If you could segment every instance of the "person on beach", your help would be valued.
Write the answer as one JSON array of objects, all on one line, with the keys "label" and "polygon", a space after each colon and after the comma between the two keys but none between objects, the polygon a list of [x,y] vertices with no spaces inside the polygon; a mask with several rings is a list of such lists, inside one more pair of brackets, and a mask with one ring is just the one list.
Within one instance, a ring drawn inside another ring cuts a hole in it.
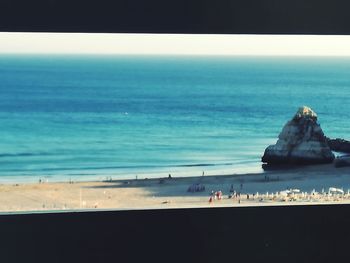
[{"label": "person on beach", "polygon": [[220,200],[222,199],[222,191],[218,191],[217,194],[217,199]]},{"label": "person on beach", "polygon": [[233,184],[231,184],[230,191],[231,193],[234,192]]},{"label": "person on beach", "polygon": [[204,176],[204,170],[202,173],[202,176]]}]

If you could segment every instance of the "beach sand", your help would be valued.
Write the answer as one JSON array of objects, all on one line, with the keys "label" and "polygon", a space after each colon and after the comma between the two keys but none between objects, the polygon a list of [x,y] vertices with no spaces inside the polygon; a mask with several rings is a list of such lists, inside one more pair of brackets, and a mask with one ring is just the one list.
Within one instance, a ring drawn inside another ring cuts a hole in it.
[{"label": "beach sand", "polygon": [[[291,168],[282,170],[275,170],[257,174],[243,174],[171,178],[145,179],[80,182],[17,183],[0,185],[0,212],[44,211],[114,209],[148,209],[171,208],[203,207],[281,205],[350,203],[350,197],[344,196],[340,198],[322,196],[317,198],[310,197],[294,201],[266,198],[266,191],[270,194],[292,188],[296,188],[309,193],[314,189],[319,192],[328,191],[329,187],[343,188],[345,193],[350,189],[350,167],[336,168],[331,164]],[[222,200],[215,200],[209,204],[210,191],[222,191],[223,195]],[[205,185],[205,191],[192,193],[186,190],[193,184]],[[241,192],[240,202],[237,198],[229,199],[231,184],[237,192]],[[260,197],[265,194],[264,199],[251,197],[258,192]],[[245,198],[248,193],[251,199]]]}]

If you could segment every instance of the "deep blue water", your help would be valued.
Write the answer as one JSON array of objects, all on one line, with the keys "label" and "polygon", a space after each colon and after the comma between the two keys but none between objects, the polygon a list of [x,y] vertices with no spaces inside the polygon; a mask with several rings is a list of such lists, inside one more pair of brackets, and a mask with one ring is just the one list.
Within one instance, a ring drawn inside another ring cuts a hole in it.
[{"label": "deep blue water", "polygon": [[319,121],[326,135],[350,139],[350,58],[336,58],[198,57],[102,56],[58,56],[0,55],[0,181],[37,181],[39,177],[55,180],[82,179],[102,179],[106,176],[140,178],[154,176],[201,175],[203,170],[207,174],[250,172],[261,170],[260,158],[266,146],[275,142],[282,127],[294,114],[301,105],[308,105],[319,114]]}]

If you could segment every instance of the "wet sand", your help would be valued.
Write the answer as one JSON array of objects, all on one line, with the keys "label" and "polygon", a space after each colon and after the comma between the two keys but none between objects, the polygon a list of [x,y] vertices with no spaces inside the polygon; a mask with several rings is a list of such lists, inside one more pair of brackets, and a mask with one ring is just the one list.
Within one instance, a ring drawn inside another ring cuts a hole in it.
[{"label": "wet sand", "polygon": [[[336,168],[332,165],[318,165],[270,171],[258,174],[225,175],[171,178],[145,179],[81,182],[61,182],[0,184],[0,212],[37,211],[94,209],[147,209],[201,207],[238,206],[281,205],[350,203],[350,195],[336,196],[320,195],[314,196],[309,193],[314,190],[318,192],[327,191],[329,187],[342,188],[346,194],[350,187],[350,167]],[[291,188],[296,188],[309,194],[303,198],[297,196],[294,200],[280,196],[276,196],[276,193]],[[210,191],[223,191],[222,200],[215,200],[209,204]],[[200,192],[187,192],[188,188],[194,184],[204,185],[205,191]],[[231,184],[235,191],[241,193],[241,198],[229,198]],[[250,198],[246,199],[248,193]]]}]

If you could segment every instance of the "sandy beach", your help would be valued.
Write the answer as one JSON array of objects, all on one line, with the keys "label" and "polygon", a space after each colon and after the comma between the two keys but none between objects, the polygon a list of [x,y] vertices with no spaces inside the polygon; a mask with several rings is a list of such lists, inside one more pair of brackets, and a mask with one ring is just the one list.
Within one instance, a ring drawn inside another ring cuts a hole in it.
[{"label": "sandy beach", "polygon": [[[169,178],[102,181],[80,182],[53,182],[0,184],[0,212],[33,211],[95,209],[146,209],[200,207],[235,206],[280,205],[350,203],[350,196],[346,193],[350,187],[350,167],[336,168],[332,164],[328,165],[322,165],[299,167],[282,170],[277,170],[256,174],[246,174]],[[298,189],[306,194],[301,198],[301,193],[294,198],[284,197],[277,193],[287,189]],[[331,196],[327,194],[329,187],[343,188],[344,195]],[[210,204],[209,199],[212,191],[222,191],[222,200],[214,200]],[[197,184],[205,187],[205,191],[193,192],[188,192],[189,187]],[[240,197],[229,198],[230,191],[233,186],[234,191],[241,193]],[[316,195],[310,192],[317,191]]]}]

